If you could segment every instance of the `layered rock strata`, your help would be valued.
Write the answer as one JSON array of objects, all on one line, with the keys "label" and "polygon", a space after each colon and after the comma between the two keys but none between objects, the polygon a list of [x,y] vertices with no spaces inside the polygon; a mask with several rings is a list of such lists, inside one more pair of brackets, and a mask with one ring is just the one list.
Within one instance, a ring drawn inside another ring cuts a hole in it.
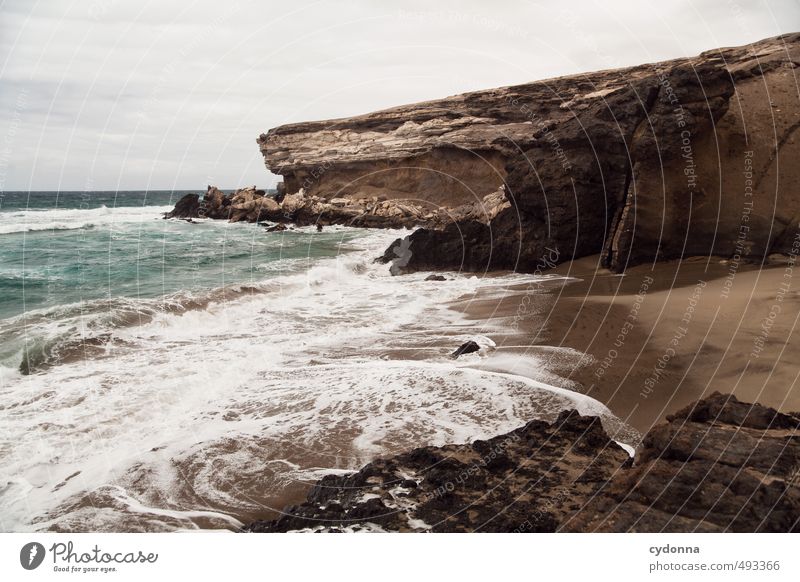
[{"label": "layered rock strata", "polygon": [[612,532],[632,531],[649,532],[799,532],[800,526],[800,413],[784,414],[758,404],[741,403],[734,396],[717,394],[677,412],[649,432],[632,468],[620,473],[607,488],[581,506],[581,510],[561,524],[563,530],[585,532],[601,531]]},{"label": "layered rock strata", "polygon": [[256,522],[246,529],[255,532],[317,531],[505,532],[676,531],[800,532],[800,414],[784,414],[757,404],[740,403],[734,396],[716,393],[673,415],[648,433],[634,459],[606,435],[598,418],[580,416],[575,410],[562,413],[554,424],[535,421],[507,434],[470,444],[420,448],[399,456],[374,461],[352,475],[327,475],[312,488],[305,503],[285,509],[277,520]]},{"label": "layered rock strata", "polygon": [[488,220],[478,221],[456,215],[415,232],[408,240],[402,271],[438,268],[475,270],[494,269],[534,270],[548,249],[558,248],[561,261],[601,252],[606,265],[619,272],[629,264],[694,255],[762,257],[770,253],[797,253],[800,216],[800,171],[792,161],[800,157],[800,97],[796,72],[800,59],[800,34],[792,33],[741,47],[711,50],[698,56],[622,69],[583,74],[460,95],[344,119],[283,125],[257,139],[269,170],[283,175],[288,193],[302,190],[322,200],[380,198],[417,204],[429,213],[477,203],[503,185],[509,205]]}]

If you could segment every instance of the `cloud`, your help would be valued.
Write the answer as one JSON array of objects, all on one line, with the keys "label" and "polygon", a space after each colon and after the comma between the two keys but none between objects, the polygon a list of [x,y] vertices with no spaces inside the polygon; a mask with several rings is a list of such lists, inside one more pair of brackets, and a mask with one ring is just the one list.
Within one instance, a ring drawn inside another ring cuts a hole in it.
[{"label": "cloud", "polygon": [[766,3],[736,1],[622,2],[422,2],[314,1],[286,3],[237,0],[214,2],[91,0],[87,2],[4,2],[0,12],[0,189],[81,189],[202,188],[211,181],[227,188],[245,184],[273,185],[277,179],[266,171],[254,141],[261,132],[281,123],[351,115],[390,106],[472,90],[597,69],[696,54],[709,48],[741,44],[799,28],[800,8],[791,0]]}]

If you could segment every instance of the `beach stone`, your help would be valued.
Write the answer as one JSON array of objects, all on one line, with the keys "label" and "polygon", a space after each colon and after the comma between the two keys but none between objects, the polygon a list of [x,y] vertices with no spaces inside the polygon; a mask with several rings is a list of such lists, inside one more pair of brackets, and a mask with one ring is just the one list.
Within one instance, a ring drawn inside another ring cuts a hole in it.
[{"label": "beach stone", "polygon": [[476,352],[480,350],[480,346],[474,340],[469,340],[457,348],[451,355],[452,358],[457,358],[462,355],[471,353]]}]

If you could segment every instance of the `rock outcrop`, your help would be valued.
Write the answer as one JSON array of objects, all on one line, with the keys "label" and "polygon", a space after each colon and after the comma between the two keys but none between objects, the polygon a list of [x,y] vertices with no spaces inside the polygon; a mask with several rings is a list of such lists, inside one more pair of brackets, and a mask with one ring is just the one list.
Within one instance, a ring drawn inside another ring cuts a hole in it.
[{"label": "rock outcrop", "polygon": [[214,186],[209,186],[202,202],[197,194],[188,194],[181,198],[171,212],[165,214],[164,218],[200,218],[225,219],[234,222],[290,222],[301,226],[338,224],[357,227],[394,228],[424,226],[434,229],[442,228],[454,219],[485,225],[502,210],[510,206],[502,188],[485,196],[478,202],[468,203],[452,208],[439,208],[429,212],[423,205],[414,202],[391,200],[376,196],[369,199],[345,198],[325,199],[315,195],[308,195],[303,189],[292,194],[270,196],[254,186],[237,190],[231,194],[226,194]]},{"label": "rock outcrop", "polygon": [[716,393],[679,412],[648,432],[634,460],[605,433],[598,417],[583,417],[574,411],[563,412],[554,424],[536,421],[510,433],[471,444],[421,448],[392,458],[376,460],[352,475],[327,475],[312,488],[304,504],[285,509],[277,520],[256,522],[246,529],[255,532],[316,531],[430,531],[438,532],[678,531],[800,532],[800,414],[783,414],[757,404],[740,403],[734,396]]},{"label": "rock outcrop", "polygon": [[[385,110],[357,117],[280,126],[257,139],[269,170],[283,175],[288,193],[303,191],[324,201],[382,197],[446,216],[410,236],[400,272],[432,268],[534,270],[549,249],[558,249],[560,261],[601,252],[605,263],[618,272],[631,264],[690,255],[760,256],[796,251],[800,219],[800,172],[792,162],[800,156],[800,98],[796,72],[800,59],[800,34],[792,33],[741,47],[707,51],[699,56],[616,70],[602,71],[477,92]],[[502,187],[506,203],[480,220],[450,210],[479,204]]]},{"label": "rock outcrop", "polygon": [[165,219],[177,218],[178,219],[187,219],[198,218],[200,206],[199,196],[196,194],[186,194],[178,200],[173,210],[163,215]]},{"label": "rock outcrop", "polygon": [[610,486],[586,503],[579,512],[562,524],[565,531],[650,532],[799,532],[800,525],[800,413],[784,414],[758,404],[741,403],[732,395],[715,394],[680,411],[648,433],[632,469],[620,473]]},{"label": "rock outcrop", "polygon": [[232,196],[226,195],[216,187],[209,185],[202,203],[202,216],[206,218],[221,219],[228,219],[230,214],[230,207]]},{"label": "rock outcrop", "polygon": [[621,467],[630,462],[630,456],[606,435],[598,417],[582,417],[572,410],[561,414],[554,424],[536,420],[510,433],[468,445],[420,448],[387,460],[377,460],[350,476],[327,475],[313,487],[305,504],[285,510],[279,520],[254,523],[248,530],[256,532],[282,532],[295,530],[328,531],[419,531],[452,532],[480,531],[491,532],[518,531],[550,532],[576,508],[575,498],[587,499],[598,493]]}]

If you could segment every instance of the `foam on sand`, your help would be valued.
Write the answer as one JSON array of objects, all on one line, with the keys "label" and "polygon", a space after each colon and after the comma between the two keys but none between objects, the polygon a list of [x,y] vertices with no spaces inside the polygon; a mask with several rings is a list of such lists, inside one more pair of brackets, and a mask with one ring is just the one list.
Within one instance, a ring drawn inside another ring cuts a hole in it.
[{"label": "foam on sand", "polygon": [[465,442],[506,432],[536,418],[551,420],[566,407],[612,419],[610,412],[593,399],[548,382],[556,377],[530,363],[524,374],[501,372],[491,362],[507,367],[490,337],[481,338],[482,353],[472,358],[453,360],[448,356],[459,340],[488,334],[444,304],[474,294],[486,281],[470,275],[453,275],[448,282],[424,282],[424,274],[394,278],[372,260],[398,233],[370,233],[350,245],[362,250],[316,261],[305,271],[268,280],[255,294],[213,294],[194,309],[148,309],[148,317],[119,326],[95,317],[96,332],[110,335],[102,350],[26,376],[5,369],[0,385],[4,424],[0,444],[0,527],[5,530],[78,529],[145,531],[229,527],[284,505],[285,496],[302,490],[322,473],[353,470],[379,455],[397,453],[418,446]]}]

